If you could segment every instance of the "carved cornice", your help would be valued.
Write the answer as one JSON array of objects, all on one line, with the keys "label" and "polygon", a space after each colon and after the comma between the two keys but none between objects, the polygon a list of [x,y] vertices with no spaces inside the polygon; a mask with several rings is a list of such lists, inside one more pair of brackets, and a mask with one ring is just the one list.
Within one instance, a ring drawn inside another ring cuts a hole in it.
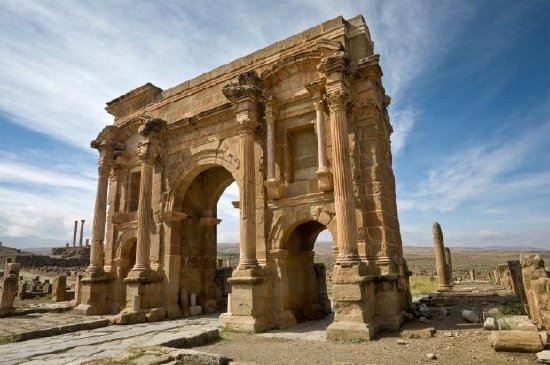
[{"label": "carved cornice", "polygon": [[186,213],[172,210],[171,211],[167,211],[158,213],[158,216],[161,222],[174,222],[183,220],[187,218],[188,216]]},{"label": "carved cornice", "polygon": [[330,56],[323,58],[319,64],[317,68],[320,73],[327,75],[334,73],[341,73],[345,75],[349,72],[350,60],[347,52],[343,50],[340,50],[335,52]]},{"label": "carved cornice", "polygon": [[260,80],[255,70],[252,70],[239,75],[238,82],[231,82],[227,84],[222,88],[222,92],[227,99],[234,103],[238,103],[245,100],[252,100],[257,101],[261,93],[261,89],[259,85]]},{"label": "carved cornice", "polygon": [[382,70],[379,64],[379,60],[380,56],[379,54],[375,54],[361,59],[358,61],[357,68],[357,74],[361,77],[365,77],[374,81],[378,81],[383,74]]}]

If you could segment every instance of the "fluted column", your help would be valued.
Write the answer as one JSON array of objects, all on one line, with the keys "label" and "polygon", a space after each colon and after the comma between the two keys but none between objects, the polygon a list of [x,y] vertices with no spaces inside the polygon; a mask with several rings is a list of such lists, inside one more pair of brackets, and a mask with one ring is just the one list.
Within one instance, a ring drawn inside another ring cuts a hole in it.
[{"label": "fluted column", "polygon": [[111,169],[114,164],[114,155],[113,142],[106,140],[96,140],[92,142],[92,148],[98,149],[100,154],[98,165],[98,176],[94,215],[92,226],[92,239],[90,257],[90,264],[87,270],[89,273],[98,274],[103,272],[103,260],[106,217],[108,184],[108,180]]},{"label": "fluted column", "polygon": [[239,132],[239,158],[241,166],[238,171],[240,183],[240,252],[239,270],[257,267],[258,263],[256,256],[256,216],[255,205],[256,201],[255,186],[255,180],[254,132],[258,122],[258,97],[260,93],[258,86],[259,78],[255,72],[251,71],[239,76],[239,84],[231,83],[225,86],[222,90],[225,96],[236,105],[236,120]]},{"label": "fluted column", "polygon": [[146,277],[150,270],[150,234],[152,215],[151,207],[152,195],[153,173],[154,165],[161,156],[162,147],[161,134],[166,130],[166,122],[159,119],[149,119],[139,128],[138,132],[142,137],[142,141],[138,142],[137,154],[141,162],[141,174],[139,200],[137,214],[137,230],[136,261],[134,266],[129,273],[128,278],[137,278]]},{"label": "fluted column", "polygon": [[345,107],[348,95],[348,86],[346,75],[349,61],[345,52],[340,51],[331,56],[323,59],[318,68],[321,73],[325,74],[327,99],[330,112],[330,124],[332,147],[332,164],[334,180],[334,199],[337,227],[337,239],[339,250],[337,261],[341,263],[359,261],[357,239],[357,225],[355,213],[355,198],[352,188],[351,159],[348,135],[347,120]]},{"label": "fluted column", "polygon": [[281,199],[284,194],[284,187],[281,181],[276,177],[275,164],[275,122],[277,114],[278,102],[273,96],[267,98],[265,105],[265,118],[267,127],[266,136],[267,174],[267,178],[264,185],[266,186],[267,192],[270,199]]}]

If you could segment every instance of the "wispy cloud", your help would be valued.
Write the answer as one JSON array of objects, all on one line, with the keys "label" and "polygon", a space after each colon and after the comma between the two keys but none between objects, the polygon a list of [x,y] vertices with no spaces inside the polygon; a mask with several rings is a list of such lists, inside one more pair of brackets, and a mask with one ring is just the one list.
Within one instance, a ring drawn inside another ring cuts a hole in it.
[{"label": "wispy cloud", "polygon": [[494,140],[468,147],[444,160],[441,165],[428,171],[426,178],[419,183],[413,191],[403,191],[399,203],[400,209],[405,210],[409,209],[432,210],[444,212],[451,211],[457,208],[462,204],[475,198],[483,198],[489,196],[504,197],[506,193],[516,192],[522,188],[535,188],[547,186],[550,177],[550,173],[543,171],[525,174],[517,173],[511,178],[506,175],[511,173],[523,162],[530,152],[547,142],[547,137],[550,133],[550,121],[539,127],[531,129],[520,136],[510,136],[514,139]]},{"label": "wispy cloud", "polygon": [[63,239],[69,237],[74,219],[86,219],[91,224],[92,203],[96,188],[95,179],[76,170],[69,172],[61,170],[57,171],[51,166],[47,168],[30,164],[11,154],[0,152],[0,237],[32,237],[54,239]]}]

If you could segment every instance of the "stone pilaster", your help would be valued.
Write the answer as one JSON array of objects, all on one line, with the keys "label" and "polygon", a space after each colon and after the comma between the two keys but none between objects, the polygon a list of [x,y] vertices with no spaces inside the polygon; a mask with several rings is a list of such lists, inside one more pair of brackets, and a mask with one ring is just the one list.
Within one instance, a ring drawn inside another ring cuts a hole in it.
[{"label": "stone pilaster", "polygon": [[316,173],[318,182],[318,186],[321,191],[326,192],[333,190],[333,176],[329,169],[328,164],[325,136],[325,126],[324,122],[325,108],[325,104],[323,96],[323,87],[320,81],[305,85],[312,98],[312,100],[316,113],[315,129],[317,134],[318,165],[318,169]]},{"label": "stone pilaster", "polygon": [[273,97],[271,96],[267,98],[265,105],[265,117],[267,128],[266,135],[267,145],[266,143],[267,161],[267,178],[264,184],[267,190],[269,199],[275,200],[280,199],[284,196],[284,185],[281,180],[282,179],[276,177],[275,164],[275,153],[276,149],[275,144],[275,123],[277,116],[278,101]]},{"label": "stone pilaster", "polygon": [[163,225],[165,247],[163,261],[163,266],[165,274],[165,279],[163,283],[164,287],[164,301],[163,305],[166,309],[168,318],[177,318],[182,316],[182,311],[178,304],[180,283],[181,251],[181,245],[179,231],[178,229],[183,220],[187,219],[188,215],[182,212],[176,211],[166,211],[159,214],[159,219]]}]

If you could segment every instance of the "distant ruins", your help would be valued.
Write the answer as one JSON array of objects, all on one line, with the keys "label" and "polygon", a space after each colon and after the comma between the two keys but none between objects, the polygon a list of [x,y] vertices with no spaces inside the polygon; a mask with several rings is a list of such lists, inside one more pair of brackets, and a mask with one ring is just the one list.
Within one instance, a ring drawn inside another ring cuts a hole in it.
[{"label": "distant ruins", "polygon": [[[332,278],[335,319],[327,331],[328,339],[371,339],[379,329],[399,329],[411,298],[398,221],[390,141],[392,130],[387,111],[390,101],[381,83],[382,72],[365,20],[360,16],[348,20],[338,17],[164,91],[148,83],[107,103],[106,110],[114,116],[114,124],[104,128],[90,145],[99,151],[97,191],[91,241],[91,261],[78,286],[77,310],[89,314],[118,313],[117,322],[126,323],[177,317],[198,311],[209,313],[219,309],[227,310],[220,317],[221,324],[228,330],[255,331],[292,327],[299,321],[324,317],[330,310],[325,284],[325,269],[313,263],[315,239],[326,228],[333,238],[336,261]],[[215,283],[219,275],[216,250],[217,202],[225,188],[235,180],[240,190],[240,263],[229,279],[230,293],[227,299]]]}]

